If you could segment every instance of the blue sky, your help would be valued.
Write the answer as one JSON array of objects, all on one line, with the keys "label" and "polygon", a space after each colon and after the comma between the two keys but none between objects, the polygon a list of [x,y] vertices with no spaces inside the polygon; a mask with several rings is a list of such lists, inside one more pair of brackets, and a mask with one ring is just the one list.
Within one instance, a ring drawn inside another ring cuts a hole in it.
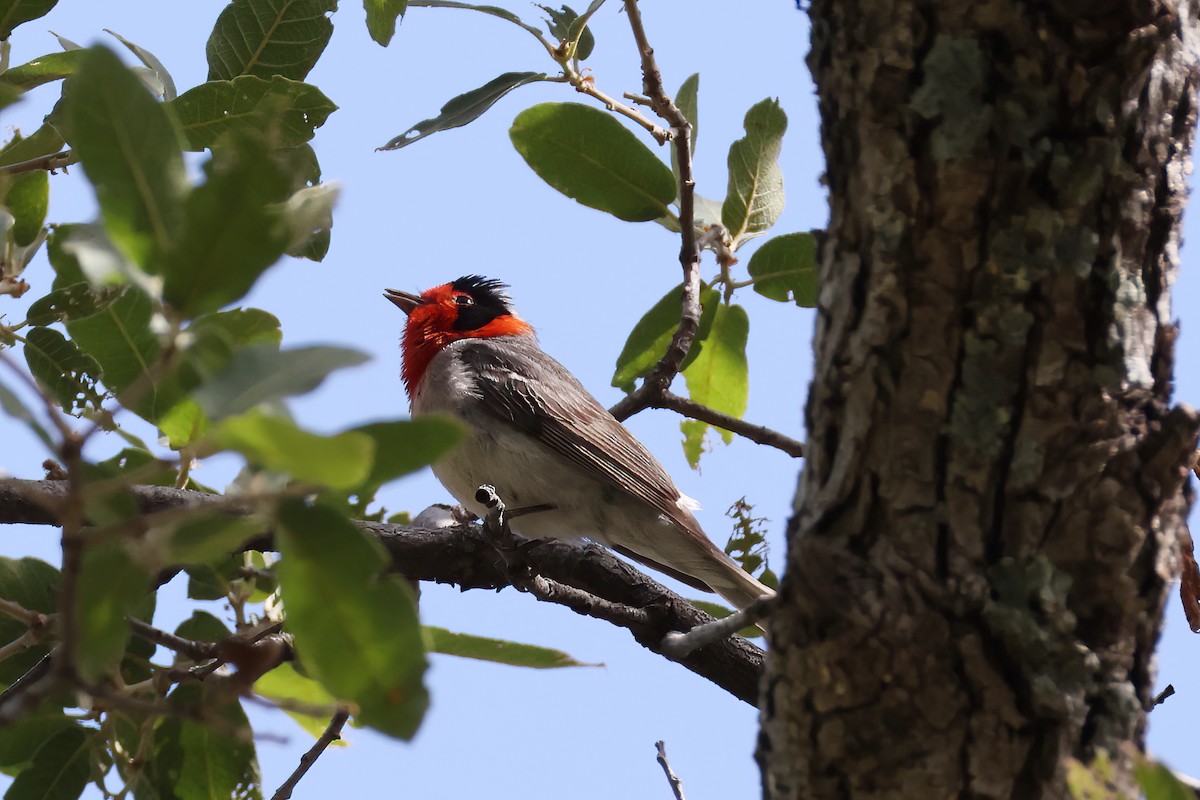
[{"label": "blue sky", "polygon": [[[385,286],[413,292],[472,272],[505,279],[523,316],[537,328],[544,348],[571,369],[607,405],[620,398],[608,381],[626,335],[643,312],[679,280],[677,239],[654,223],[626,224],[560,196],[532,173],[509,144],[507,129],[517,112],[536,102],[587,100],[560,84],[520,88],[467,128],[440,133],[398,152],[378,153],[373,149],[438,110],[445,101],[506,71],[548,70],[553,66],[529,35],[492,17],[440,9],[412,9],[387,50],[369,41],[360,4],[347,0],[335,16],[333,41],[308,79],[340,106],[313,140],[326,178],[342,182],[331,251],[323,263],[285,261],[272,269],[246,301],[281,317],[286,344],[334,343],[360,347],[375,356],[367,366],[342,373],[292,407],[304,422],[322,430],[406,414],[397,343],[403,316],[380,296]],[[452,629],[556,647],[602,667],[539,672],[435,656],[428,678],[433,706],[414,742],[402,744],[362,730],[348,731],[349,747],[327,753],[300,786],[297,797],[398,794],[433,797],[668,797],[670,792],[654,758],[654,741],[662,738],[691,799],[757,796],[759,775],[752,759],[758,712],[690,673],[642,649],[624,632],[506,590],[498,594],[426,585],[421,600],[423,621]],[[808,48],[807,17],[786,0],[740,4],[695,1],[643,4],[647,31],[671,90],[693,72],[701,72],[696,174],[701,195],[723,197],[727,145],[741,135],[744,111],[762,98],[778,97],[790,120],[782,157],[788,203],[776,233],[823,227],[827,218],[813,89],[804,59]],[[62,0],[51,15],[18,28],[12,39],[14,65],[58,47],[50,29],[81,44],[113,40],[101,31],[108,28],[154,52],[172,73],[181,91],[205,80],[204,44],[224,1],[165,3],[137,0],[106,4]],[[741,440],[706,455],[699,474],[685,465],[674,414],[647,411],[629,423],[688,493],[705,506],[700,518],[714,539],[723,542],[730,529],[722,511],[743,495],[769,520],[776,564],[782,565],[782,536],[800,463]],[[751,311],[749,418],[801,438],[801,406],[810,379],[812,312],[776,304],[743,289],[736,298]],[[1180,770],[1200,772],[1187,726],[1200,711],[1200,680],[1189,681],[1197,647],[1172,598],[1159,674],[1180,692],[1152,714],[1151,746]],[[638,58],[624,18],[613,1],[594,20],[597,48],[588,63],[599,85],[611,94],[642,90]],[[258,744],[266,791],[274,791],[312,741],[282,713],[250,706],[257,732],[272,735]],[[22,429],[0,418],[0,470],[26,478],[40,475],[41,451]],[[95,201],[78,173],[51,178],[52,221],[92,219]],[[380,496],[388,508],[416,511],[449,497],[428,472],[390,485]],[[10,529],[0,541],[0,554],[56,557],[57,536],[43,529]],[[1178,355],[1178,396],[1186,402],[1200,395],[1200,347],[1185,325]],[[0,128],[33,131],[57,90],[49,87],[3,115]],[[188,613],[181,587],[172,585],[155,621],[166,628]],[[230,458],[213,458],[195,474],[201,482],[223,486],[237,466]],[[1176,309],[1200,308],[1200,285],[1185,267],[1176,292]],[[42,258],[26,274],[35,299],[51,281]],[[530,4],[507,4],[530,20],[540,12]],[[18,320],[17,305],[5,299],[0,310]]]}]

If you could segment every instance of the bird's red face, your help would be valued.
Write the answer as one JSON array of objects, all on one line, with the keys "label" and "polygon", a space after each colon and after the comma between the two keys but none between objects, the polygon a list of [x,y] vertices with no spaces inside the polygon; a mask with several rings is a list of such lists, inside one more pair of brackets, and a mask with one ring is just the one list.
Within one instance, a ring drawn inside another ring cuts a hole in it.
[{"label": "bird's red face", "polygon": [[475,275],[470,275],[427,290],[419,295],[388,289],[384,296],[408,315],[402,342],[403,367],[402,374],[407,391],[411,397],[431,360],[447,344],[460,339],[532,334],[534,329],[515,315],[504,292],[506,286],[501,282]]}]

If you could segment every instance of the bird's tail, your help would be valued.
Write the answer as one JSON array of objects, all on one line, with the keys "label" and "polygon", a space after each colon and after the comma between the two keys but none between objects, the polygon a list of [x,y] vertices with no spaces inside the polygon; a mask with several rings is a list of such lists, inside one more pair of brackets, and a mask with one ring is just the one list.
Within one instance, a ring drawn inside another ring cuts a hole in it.
[{"label": "bird's tail", "polygon": [[712,567],[704,572],[703,579],[713,591],[740,611],[761,598],[775,597],[775,592],[745,571],[727,555],[714,547],[716,553],[711,562]]}]

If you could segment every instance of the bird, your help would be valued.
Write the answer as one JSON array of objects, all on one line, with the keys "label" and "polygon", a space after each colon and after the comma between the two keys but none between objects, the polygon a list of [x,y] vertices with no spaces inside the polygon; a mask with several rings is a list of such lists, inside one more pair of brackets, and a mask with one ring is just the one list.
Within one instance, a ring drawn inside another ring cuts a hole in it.
[{"label": "bird", "polygon": [[588,538],[699,590],[712,591],[739,609],[775,593],[744,570],[707,537],[693,513],[699,504],[683,494],[649,451],[583,387],[571,372],[541,349],[533,328],[516,313],[504,282],[478,275],[467,275],[417,294],[387,288],[383,295],[407,315],[401,342],[403,380],[413,417],[436,412],[457,418],[468,431],[462,443],[433,465],[433,473],[462,506],[482,519],[488,511],[476,496],[479,487],[491,484],[508,508],[532,511],[509,517],[513,532],[530,539]]}]

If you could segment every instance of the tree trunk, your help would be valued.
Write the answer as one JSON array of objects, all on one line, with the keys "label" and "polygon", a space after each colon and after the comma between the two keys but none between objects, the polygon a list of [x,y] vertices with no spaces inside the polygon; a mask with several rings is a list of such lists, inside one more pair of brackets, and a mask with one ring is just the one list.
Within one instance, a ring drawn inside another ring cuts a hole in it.
[{"label": "tree trunk", "polygon": [[1168,295],[1176,271],[1196,103],[1196,3],[1064,0],[1060,2],[813,0],[811,68],[818,86],[831,214],[822,260],[813,383],[805,412],[809,437],[779,607],[772,619],[759,756],[768,798],[1031,798],[1068,796],[1063,775],[1070,757],[1088,763],[1103,750],[1116,763],[1117,785],[1131,792],[1132,745],[1140,748],[1153,675],[1153,653],[1187,515],[1185,477],[1198,430],[1194,412],[1169,406],[1175,336]]}]

